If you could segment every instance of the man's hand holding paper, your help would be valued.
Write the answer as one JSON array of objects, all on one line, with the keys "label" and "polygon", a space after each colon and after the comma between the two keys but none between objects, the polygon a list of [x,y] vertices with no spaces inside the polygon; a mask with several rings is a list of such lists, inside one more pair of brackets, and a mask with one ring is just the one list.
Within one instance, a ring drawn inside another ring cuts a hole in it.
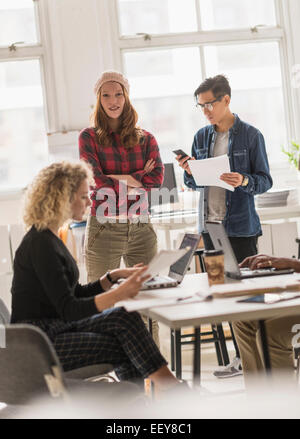
[{"label": "man's hand holding paper", "polygon": [[[237,177],[238,173],[231,173],[230,170],[229,159],[227,155],[224,155],[211,158],[199,160],[193,160],[188,161],[189,166],[197,186],[218,186],[229,190],[234,192],[234,184],[238,181]],[[232,174],[237,174],[235,176]]]},{"label": "man's hand holding paper", "polygon": [[239,174],[241,173],[233,172],[229,172],[231,173],[225,173],[220,176],[220,179],[226,183],[234,187],[235,188],[241,186],[243,181],[243,175]]}]

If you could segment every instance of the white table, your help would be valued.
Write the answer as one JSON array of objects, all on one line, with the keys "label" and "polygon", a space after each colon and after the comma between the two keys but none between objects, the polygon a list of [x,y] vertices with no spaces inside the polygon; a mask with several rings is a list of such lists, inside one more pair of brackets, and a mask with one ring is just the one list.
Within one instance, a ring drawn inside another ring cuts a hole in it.
[{"label": "white table", "polygon": [[[198,212],[191,213],[183,210],[181,214],[178,211],[176,215],[169,215],[153,216],[151,219],[152,224],[156,230],[161,230],[165,233],[166,246],[167,250],[172,248],[171,239],[171,230],[183,230],[189,228],[197,231],[198,216]],[[256,208],[258,214],[261,222],[281,219],[286,221],[291,218],[300,218],[300,205],[288,205],[286,206],[263,208]]]},{"label": "white table", "polygon": [[260,208],[256,207],[256,210],[262,222],[277,219],[284,219],[286,220],[292,218],[299,218],[300,216],[300,205],[288,205],[284,206],[272,207],[264,208]]},{"label": "white table", "polygon": [[192,213],[187,213],[183,211],[174,215],[167,215],[155,216],[151,217],[151,222],[156,230],[160,230],[164,232],[165,235],[166,249],[172,249],[171,236],[171,230],[185,230],[188,228],[192,229],[196,231],[197,230],[198,212],[196,211]]},{"label": "white table", "polygon": [[[151,319],[155,319],[163,323],[172,329],[178,329],[191,326],[195,328],[194,365],[194,382],[198,379],[200,372],[200,326],[203,324],[219,324],[225,321],[252,320],[258,320],[260,324],[264,357],[267,370],[270,370],[270,364],[264,325],[264,320],[270,318],[299,315],[299,325],[300,323],[300,298],[281,302],[272,305],[249,303],[240,303],[236,302],[242,297],[237,298],[213,299],[212,301],[191,303],[180,302],[175,305],[169,305],[161,307],[150,307],[141,311]],[[173,293],[168,289],[163,289],[155,290],[152,294],[154,298],[164,298],[173,294],[178,296],[179,290],[181,296],[187,295],[187,296],[208,285],[206,273],[200,274],[187,275],[180,286],[173,288]],[[278,276],[278,285],[281,285],[284,276]],[[139,293],[139,300],[142,300],[142,293]],[[293,275],[299,279],[299,275]],[[265,277],[266,283],[268,277]],[[227,281],[230,283],[235,281]]]}]

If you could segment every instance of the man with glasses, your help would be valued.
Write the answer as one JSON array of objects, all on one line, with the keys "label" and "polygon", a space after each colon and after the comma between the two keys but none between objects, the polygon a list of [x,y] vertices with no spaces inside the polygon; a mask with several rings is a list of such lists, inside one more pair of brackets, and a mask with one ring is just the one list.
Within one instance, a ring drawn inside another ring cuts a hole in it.
[{"label": "man with glasses", "polygon": [[[239,263],[249,256],[257,254],[257,238],[262,234],[260,222],[254,203],[254,195],[263,193],[272,187],[272,180],[265,148],[264,138],[259,130],[239,119],[237,115],[231,112],[229,105],[231,100],[231,88],[226,77],[221,74],[203,81],[194,93],[198,108],[202,110],[210,123],[196,133],[192,147],[192,157],[176,157],[180,165],[184,170],[184,182],[190,188],[200,191],[199,212],[199,226],[206,250],[214,248],[208,233],[205,229],[205,221],[222,221],[224,225],[237,259]],[[188,160],[200,160],[218,156],[228,154],[231,172],[222,174],[220,179],[234,187],[234,193],[219,187],[197,187],[188,164]],[[224,373],[222,377],[239,374],[238,360],[234,365],[230,364]],[[239,357],[237,345],[236,347],[237,357]]]}]

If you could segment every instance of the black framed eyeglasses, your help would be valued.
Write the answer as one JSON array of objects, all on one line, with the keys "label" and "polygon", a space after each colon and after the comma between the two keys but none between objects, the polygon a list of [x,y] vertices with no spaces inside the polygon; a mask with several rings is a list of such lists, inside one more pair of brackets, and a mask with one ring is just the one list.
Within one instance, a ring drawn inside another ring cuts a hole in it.
[{"label": "black framed eyeglasses", "polygon": [[214,100],[213,101],[202,104],[201,105],[198,101],[196,104],[196,107],[201,109],[203,112],[206,108],[208,111],[212,111],[213,109],[213,104],[222,100],[222,98],[226,95],[222,95],[220,96]]}]

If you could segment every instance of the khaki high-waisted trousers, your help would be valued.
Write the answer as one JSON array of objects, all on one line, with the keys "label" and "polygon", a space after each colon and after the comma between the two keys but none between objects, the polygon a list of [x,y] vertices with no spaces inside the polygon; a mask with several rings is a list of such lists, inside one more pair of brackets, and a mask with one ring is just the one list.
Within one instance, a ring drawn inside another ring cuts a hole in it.
[{"label": "khaki high-waisted trousers", "polygon": [[[98,222],[96,217],[89,215],[87,223],[85,245],[85,249],[86,265],[88,277],[88,282],[93,282],[110,270],[115,269],[120,267],[121,257],[123,257],[125,265],[129,267],[141,262],[147,265],[157,252],[157,238],[151,222],[130,222],[122,223],[118,221],[113,223],[102,223]],[[152,321],[152,336],[159,347],[159,329],[157,321]],[[146,325],[148,319],[144,318]]]}]

